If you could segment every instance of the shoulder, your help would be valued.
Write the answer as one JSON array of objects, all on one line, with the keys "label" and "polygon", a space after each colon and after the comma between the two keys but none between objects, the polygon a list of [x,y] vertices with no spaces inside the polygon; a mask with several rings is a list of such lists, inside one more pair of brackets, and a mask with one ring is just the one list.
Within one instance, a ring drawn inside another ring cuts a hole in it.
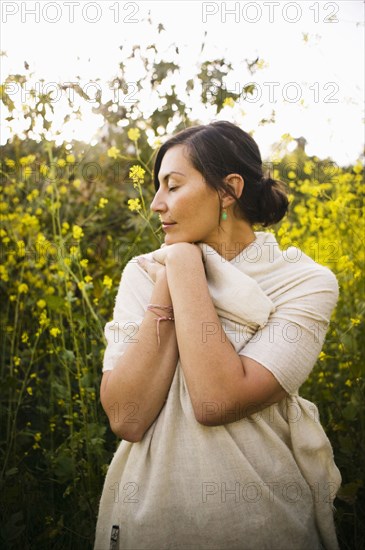
[{"label": "shoulder", "polygon": [[299,248],[291,245],[285,252],[281,250],[283,259],[287,266],[293,266],[292,270],[298,274],[302,274],[304,281],[306,281],[314,287],[318,286],[333,292],[338,296],[339,292],[339,286],[337,278],[333,272],[327,267],[318,263],[305,253]]},{"label": "shoulder", "polygon": [[[284,279],[287,285],[286,287],[287,291],[282,297],[282,301],[287,304],[289,302],[295,307],[300,305],[299,310],[303,314],[325,320],[328,322],[337,303],[339,296],[339,285],[335,274],[327,267],[320,264],[314,260],[297,247],[289,247],[283,257],[283,272],[285,272]],[[291,261],[294,257],[296,261]]]},{"label": "shoulder", "polygon": [[[143,310],[145,303],[148,303],[154,283],[150,276],[146,272],[139,264],[137,260],[142,254],[133,257],[127,262],[122,270],[118,288],[115,298],[115,305],[117,309],[121,309],[131,311],[135,309],[137,303],[140,307],[139,312]],[[152,256],[154,251],[142,255],[152,260]]]},{"label": "shoulder", "polygon": [[280,246],[273,233],[265,232],[257,232],[257,241],[260,246],[260,260],[257,264],[253,263],[247,267],[268,292],[281,302],[288,300],[308,299],[313,302],[318,301],[318,307],[321,301],[325,301],[328,307],[334,307],[339,297],[339,286],[336,276],[329,268],[318,263],[303,251],[300,247],[292,245],[285,247]]}]

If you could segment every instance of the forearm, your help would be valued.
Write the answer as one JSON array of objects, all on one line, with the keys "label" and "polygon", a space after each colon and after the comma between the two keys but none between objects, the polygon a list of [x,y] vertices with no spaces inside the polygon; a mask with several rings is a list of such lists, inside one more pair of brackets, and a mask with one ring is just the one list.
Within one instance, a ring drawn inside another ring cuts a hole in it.
[{"label": "forearm", "polygon": [[[108,416],[113,430],[119,437],[129,440],[139,440],[156,418],[164,404],[175,372],[178,358],[178,349],[174,323],[169,321],[159,322],[160,340],[160,346],[158,346],[156,328],[156,313],[147,310],[144,319],[139,328],[136,342],[131,342],[120,360],[111,373],[108,379],[102,395],[102,404]],[[162,305],[172,305],[170,293],[168,288],[166,275],[157,279],[151,298],[151,303]],[[164,315],[163,311],[159,314]]]},{"label": "forearm", "polygon": [[189,258],[189,277],[186,276],[186,270],[182,267],[187,260],[183,255],[170,257],[166,265],[167,277],[175,314],[175,328],[179,349],[180,359],[194,410],[197,418],[201,416],[203,403],[213,403],[228,407],[232,406],[232,396],[237,395],[237,389],[242,387],[244,375],[240,359],[230,342],[226,336],[216,312],[209,293],[203,264],[199,255]]}]

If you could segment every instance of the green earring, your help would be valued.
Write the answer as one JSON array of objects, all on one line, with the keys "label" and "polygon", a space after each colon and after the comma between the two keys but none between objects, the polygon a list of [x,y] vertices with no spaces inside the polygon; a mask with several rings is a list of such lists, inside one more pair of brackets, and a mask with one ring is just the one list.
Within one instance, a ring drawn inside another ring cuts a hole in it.
[{"label": "green earring", "polygon": [[223,208],[223,211],[221,215],[221,219],[225,221],[225,219],[226,221],[228,216],[225,208]]}]

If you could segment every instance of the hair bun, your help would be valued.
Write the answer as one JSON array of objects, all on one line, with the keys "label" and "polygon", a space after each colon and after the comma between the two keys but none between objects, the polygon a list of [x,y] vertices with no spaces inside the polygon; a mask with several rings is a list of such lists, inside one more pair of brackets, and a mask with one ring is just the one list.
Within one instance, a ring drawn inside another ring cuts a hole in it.
[{"label": "hair bun", "polygon": [[272,179],[269,175],[269,177],[262,176],[262,177],[260,181],[260,185],[265,186],[273,186],[276,184],[276,180]]},{"label": "hair bun", "polygon": [[258,210],[261,215],[258,221],[265,227],[279,222],[283,218],[287,211],[289,203],[286,187],[282,181],[273,179],[271,176],[263,176],[259,182]]}]

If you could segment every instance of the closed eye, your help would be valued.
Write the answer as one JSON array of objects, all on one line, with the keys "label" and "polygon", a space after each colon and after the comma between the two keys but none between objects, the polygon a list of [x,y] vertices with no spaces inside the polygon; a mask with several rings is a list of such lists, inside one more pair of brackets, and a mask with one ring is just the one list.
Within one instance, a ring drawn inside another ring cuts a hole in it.
[{"label": "closed eye", "polygon": [[170,191],[172,191],[178,188],[176,187],[169,187],[168,190]]}]

